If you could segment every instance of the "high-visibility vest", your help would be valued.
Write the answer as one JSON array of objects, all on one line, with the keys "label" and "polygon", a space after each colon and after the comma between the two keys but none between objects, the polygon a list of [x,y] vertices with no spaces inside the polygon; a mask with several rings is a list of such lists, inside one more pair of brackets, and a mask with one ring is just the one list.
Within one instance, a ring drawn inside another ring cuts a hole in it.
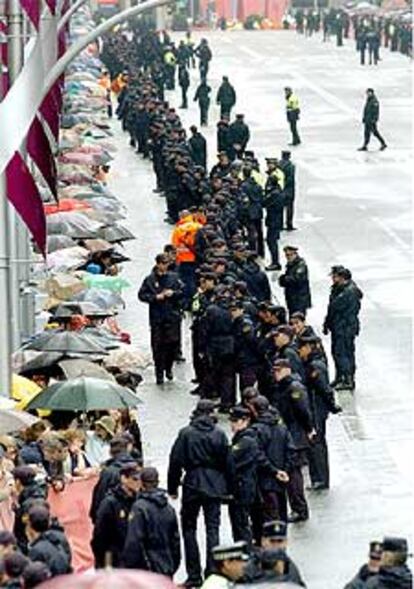
[{"label": "high-visibility vest", "polygon": [[167,51],[164,55],[164,63],[167,65],[175,65],[176,61],[176,59],[174,55],[171,51]]},{"label": "high-visibility vest", "polygon": [[296,95],[292,94],[286,100],[286,106],[288,111],[299,110],[299,101]]}]

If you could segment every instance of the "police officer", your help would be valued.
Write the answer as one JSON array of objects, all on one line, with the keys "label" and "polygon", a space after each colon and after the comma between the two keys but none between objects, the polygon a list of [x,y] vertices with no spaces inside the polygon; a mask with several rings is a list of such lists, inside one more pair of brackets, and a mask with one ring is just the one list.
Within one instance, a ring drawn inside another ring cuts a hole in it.
[{"label": "police officer", "polygon": [[202,80],[196,91],[194,98],[194,102],[198,102],[200,111],[200,126],[208,126],[208,113],[210,102],[210,96],[211,88],[204,79]]},{"label": "police officer", "polygon": [[294,523],[307,520],[309,516],[309,510],[305,496],[302,472],[302,467],[306,462],[306,456],[309,444],[316,437],[316,431],[314,427],[307,391],[303,384],[293,377],[290,362],[285,359],[279,359],[274,362],[274,377],[277,384],[277,392],[275,398],[275,404],[293,439],[296,450],[296,455],[293,467],[290,471],[287,492],[292,511],[288,521]]},{"label": "police officer", "polygon": [[197,540],[197,521],[201,509],[203,509],[207,537],[206,574],[210,573],[213,568],[212,549],[219,544],[220,510],[221,501],[228,497],[232,489],[233,468],[228,440],[224,431],[217,427],[214,412],[214,404],[209,400],[200,400],[193,413],[189,425],[181,429],[170,453],[168,476],[168,493],[175,499],[178,494],[178,489],[184,472],[182,499],[181,522],[188,579],[185,583],[185,587],[199,587],[202,583],[202,574],[199,550]]},{"label": "police officer", "polygon": [[296,184],[295,181],[295,172],[296,174],[295,166],[291,160],[291,152],[285,150],[281,152],[281,159],[279,163],[280,168],[283,172],[285,177],[285,184],[284,188],[285,198],[285,224],[284,226],[287,231],[294,231],[295,229],[293,222],[294,215],[295,193]]},{"label": "police officer", "polygon": [[298,311],[306,314],[307,309],[311,308],[311,297],[308,270],[305,260],[299,256],[297,246],[286,245],[284,251],[287,262],[284,274],[279,277],[279,285],[284,289],[286,304],[290,315]]},{"label": "police officer", "polygon": [[319,338],[315,336],[301,338],[298,343],[299,354],[305,365],[306,377],[306,384],[309,396],[316,434],[309,449],[309,470],[313,490],[329,489],[329,466],[328,449],[326,437],[326,422],[330,413],[337,414],[342,409],[336,404],[333,391],[329,384],[328,368],[318,346]]},{"label": "police officer", "polygon": [[382,544],[382,551],[380,567],[378,574],[373,576],[368,579],[365,585],[366,589],[388,589],[390,586],[394,589],[410,589],[412,586],[412,571],[407,567],[408,549],[408,544],[406,538],[396,537],[384,537]]},{"label": "police officer", "polygon": [[262,221],[263,217],[263,189],[253,178],[252,173],[253,169],[249,166],[244,166],[242,171],[243,179],[241,186],[240,186],[245,220],[244,221],[247,231],[247,237],[250,250],[256,253],[259,257],[264,257],[264,250],[263,227]]},{"label": "police officer", "polygon": [[178,73],[178,82],[182,92],[182,103],[180,108],[187,109],[188,105],[187,92],[190,85],[190,79],[188,71],[185,65],[180,65]]},{"label": "police officer", "polygon": [[252,540],[252,534],[250,520],[251,508],[258,502],[258,472],[259,446],[254,430],[250,429],[251,413],[246,407],[236,406],[230,412],[230,424],[233,435],[231,448],[231,452],[235,470],[234,476],[233,499],[229,505],[229,512],[232,529],[233,539],[237,541],[244,540],[250,545]]},{"label": "police officer", "polygon": [[188,141],[189,146],[190,154],[193,160],[196,165],[201,166],[206,170],[207,168],[207,143],[205,137],[200,133],[195,125],[190,126],[191,137]]},{"label": "police officer", "polygon": [[382,544],[376,541],[370,542],[369,551],[368,562],[363,565],[355,576],[343,589],[365,589],[367,581],[372,577],[377,576],[380,569],[382,553]]},{"label": "police officer", "polygon": [[194,53],[199,59],[199,66],[200,76],[201,82],[206,81],[210,62],[212,58],[212,53],[207,41],[204,37],[200,42],[199,46],[194,49]]},{"label": "police officer", "polygon": [[273,360],[282,359],[288,360],[296,379],[298,379],[302,382],[305,382],[305,372],[302,360],[300,358],[296,348],[293,343],[294,332],[291,326],[287,325],[282,325],[275,329],[272,333],[274,344],[276,349]]},{"label": "police officer", "polygon": [[283,228],[283,213],[285,201],[284,194],[276,176],[270,173],[266,183],[264,199],[264,206],[266,210],[266,217],[265,222],[267,230],[266,240],[271,257],[271,263],[265,268],[267,271],[280,270],[281,268],[279,257],[279,252],[278,241],[280,238],[280,233]]},{"label": "police officer", "polygon": [[68,574],[71,570],[71,564],[67,552],[65,552],[61,544],[57,542],[49,533],[50,521],[50,513],[47,507],[41,506],[33,506],[28,513],[28,520],[26,524],[26,535],[28,539],[27,555],[30,560],[34,562],[40,561],[46,564],[50,571],[52,576]]},{"label": "police officer", "polygon": [[363,293],[353,281],[350,271],[342,266],[334,266],[331,271],[332,283],[327,312],[323,329],[324,335],[331,334],[331,349],[336,372],[332,386],[348,390],[355,390],[355,339],[358,335],[360,327],[359,320],[359,315]]},{"label": "police officer", "polygon": [[261,359],[257,347],[257,341],[254,324],[251,319],[245,314],[243,301],[235,299],[230,304],[229,309],[233,323],[233,330],[235,350],[235,371],[239,374],[240,384],[240,391],[243,391],[246,387],[253,386],[257,380],[257,376]]},{"label": "police officer", "polygon": [[181,318],[181,304],[183,289],[183,285],[176,273],[168,271],[169,260],[167,254],[158,254],[155,259],[156,264],[150,275],[145,278],[138,293],[139,300],[149,304],[149,314],[152,352],[155,366],[156,383],[161,386],[164,382],[164,374],[169,381],[173,379],[172,370],[174,359],[177,355],[177,349],[180,340]]},{"label": "police officer", "polygon": [[217,94],[216,101],[220,106],[220,118],[222,119],[225,117],[230,120],[231,111],[236,103],[236,93],[234,88],[229,81],[228,76],[223,76],[222,81]]},{"label": "police officer", "polygon": [[285,87],[286,111],[287,117],[292,135],[292,141],[289,145],[295,146],[300,144],[301,142],[297,128],[297,123],[299,119],[300,113],[299,100],[290,87]]},{"label": "police officer", "polygon": [[106,566],[121,567],[121,557],[127,533],[129,514],[141,485],[138,464],[130,462],[120,468],[120,483],[112,489],[108,493],[100,504],[97,511],[91,545],[94,555],[96,568],[102,568]]},{"label": "police officer", "polygon": [[368,88],[366,92],[367,96],[366,102],[364,108],[362,121],[364,125],[364,141],[363,146],[358,149],[358,151],[367,151],[371,135],[372,134],[378,139],[381,145],[380,151],[386,150],[387,145],[384,139],[378,131],[377,125],[379,118],[379,102],[372,88]]},{"label": "police officer", "polygon": [[262,453],[258,460],[259,472],[259,482],[260,494],[263,502],[261,523],[277,519],[287,520],[287,510],[286,485],[289,481],[289,472],[293,469],[295,449],[291,436],[287,428],[282,422],[277,411],[270,407],[268,400],[260,395],[251,402],[254,418],[252,429],[256,433],[260,449]]},{"label": "police officer", "polygon": [[147,467],[141,470],[142,488],[138,494],[129,516],[128,527],[122,559],[124,568],[130,568],[146,570],[172,577],[178,569],[181,559],[180,538],[177,517],[174,509],[168,502],[168,498],[166,492],[158,488],[159,477],[156,468]]},{"label": "police officer", "polygon": [[250,131],[248,126],[244,120],[244,114],[237,114],[235,120],[230,124],[229,131],[229,136],[230,144],[233,148],[235,152],[237,157],[242,157],[247,145],[250,138]]},{"label": "police officer", "polygon": [[240,541],[233,544],[217,546],[212,550],[212,556],[214,563],[214,573],[210,575],[202,585],[202,589],[231,589],[234,585],[234,583],[242,579],[245,573],[249,559],[248,549],[246,542]]},{"label": "police officer", "polygon": [[[264,524],[261,542],[261,547],[263,551],[283,551],[285,554],[285,559],[284,576],[286,576],[283,581],[295,583],[298,585],[305,587],[306,586],[301,576],[297,566],[287,553],[288,543],[288,525],[285,521],[277,520],[267,522]],[[278,578],[280,582],[282,579]]]}]

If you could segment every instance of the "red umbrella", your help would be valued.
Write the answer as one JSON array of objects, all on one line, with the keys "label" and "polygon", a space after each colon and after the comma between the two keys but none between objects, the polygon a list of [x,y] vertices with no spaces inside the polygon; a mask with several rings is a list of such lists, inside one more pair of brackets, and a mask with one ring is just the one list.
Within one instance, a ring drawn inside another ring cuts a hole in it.
[{"label": "red umbrella", "polygon": [[144,571],[112,569],[108,571],[102,570],[93,573],[64,575],[54,578],[38,586],[42,589],[176,589],[176,586],[169,578]]},{"label": "red umbrella", "polygon": [[61,199],[58,204],[53,203],[44,205],[45,214],[48,215],[61,212],[79,211],[86,210],[90,210],[93,208],[87,202],[69,198],[67,199]]}]

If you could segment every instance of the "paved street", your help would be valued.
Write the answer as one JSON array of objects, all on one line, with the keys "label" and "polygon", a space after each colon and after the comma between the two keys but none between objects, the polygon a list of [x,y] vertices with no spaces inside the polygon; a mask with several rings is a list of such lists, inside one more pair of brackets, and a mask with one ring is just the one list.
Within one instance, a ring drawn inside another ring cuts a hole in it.
[{"label": "paved street", "polygon": [[[331,265],[341,263],[352,269],[354,278],[365,294],[362,311],[362,331],[358,343],[357,389],[354,396],[344,392],[338,396],[345,413],[329,420],[329,436],[332,470],[332,490],[310,498],[311,521],[291,528],[291,551],[311,589],[338,589],[352,576],[367,552],[368,542],[385,534],[410,535],[412,530],[412,463],[409,445],[412,441],[411,340],[411,124],[410,63],[404,56],[384,50],[379,67],[360,66],[352,42],[341,49],[322,43],[319,36],[308,40],[291,32],[268,32],[206,33],[214,54],[209,81],[215,95],[222,75],[228,75],[238,94],[237,112],[244,112],[253,137],[249,145],[263,162],[264,156],[278,155],[290,139],[284,109],[283,86],[292,85],[301,102],[300,132],[304,143],[291,156],[298,167],[297,233],[284,235],[282,243],[291,242],[299,246],[310,268],[314,306],[309,315],[310,323],[320,329],[326,307],[330,283],[328,273]],[[128,224],[138,238],[125,246],[133,261],[124,272],[134,286],[124,293],[128,304],[120,323],[132,332],[135,343],[149,352],[149,336],[146,306],[137,302],[136,289],[151,268],[154,256],[169,239],[171,227],[163,223],[165,200],[152,192],[154,181],[151,164],[137,157],[115,121],[115,140],[119,148],[111,178],[111,187],[130,210]],[[176,382],[156,388],[150,368],[145,374],[146,382],[139,390],[145,403],[141,411],[147,461],[160,468],[164,480],[169,449],[177,431],[186,422],[195,400],[189,394],[192,369],[189,362],[176,368]],[[356,152],[362,141],[361,114],[367,87],[374,87],[381,104],[380,128],[390,148],[379,153],[374,138],[371,153]],[[208,138],[210,166],[215,160],[215,124],[218,118],[218,107],[210,108],[210,125],[205,133]],[[179,111],[186,126],[199,122],[198,110],[192,101],[188,111]],[[198,73],[193,71],[190,98],[194,95]],[[178,92],[170,93],[172,104],[179,105]],[[274,295],[281,299],[274,272]],[[190,356],[187,327],[185,357]],[[226,515],[225,534],[230,536]]]}]

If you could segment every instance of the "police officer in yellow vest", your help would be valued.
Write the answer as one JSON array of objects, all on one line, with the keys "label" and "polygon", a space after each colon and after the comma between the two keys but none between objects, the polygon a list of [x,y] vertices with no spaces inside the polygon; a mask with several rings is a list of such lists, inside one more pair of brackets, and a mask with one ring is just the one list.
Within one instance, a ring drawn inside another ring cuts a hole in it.
[{"label": "police officer in yellow vest", "polygon": [[231,589],[237,581],[239,581],[244,575],[249,556],[246,542],[242,541],[227,545],[221,545],[214,548],[212,552],[212,556],[217,570],[207,578],[200,589]]},{"label": "police officer in yellow vest", "polygon": [[277,179],[280,189],[284,191],[285,185],[285,175],[283,171],[279,166],[278,158],[273,157],[271,158],[265,158],[267,167],[267,171],[266,172],[268,176],[273,176]]},{"label": "police officer in yellow vest", "polygon": [[164,66],[166,81],[166,86],[168,90],[174,90],[175,86],[175,79],[176,57],[170,46],[169,46],[164,54]]},{"label": "police officer in yellow vest", "polygon": [[299,145],[301,142],[298,132],[297,127],[297,121],[299,120],[300,114],[299,100],[290,87],[285,87],[284,92],[285,90],[286,107],[287,119],[289,123],[292,135],[292,143],[289,145]]}]

